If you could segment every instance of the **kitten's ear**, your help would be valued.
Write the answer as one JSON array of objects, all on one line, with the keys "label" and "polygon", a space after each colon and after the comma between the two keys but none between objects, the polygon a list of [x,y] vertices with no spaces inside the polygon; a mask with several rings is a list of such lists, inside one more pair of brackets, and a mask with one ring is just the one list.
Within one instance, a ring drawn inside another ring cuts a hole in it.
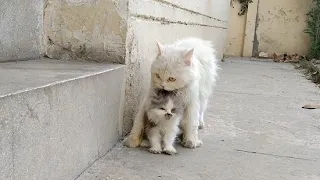
[{"label": "kitten's ear", "polygon": [[160,42],[156,41],[157,45],[158,52],[157,56],[160,56],[162,54],[163,50],[163,46]]},{"label": "kitten's ear", "polygon": [[183,56],[185,64],[189,66],[192,64],[192,59],[194,51],[194,49],[192,49],[188,51],[183,55],[185,56]]}]

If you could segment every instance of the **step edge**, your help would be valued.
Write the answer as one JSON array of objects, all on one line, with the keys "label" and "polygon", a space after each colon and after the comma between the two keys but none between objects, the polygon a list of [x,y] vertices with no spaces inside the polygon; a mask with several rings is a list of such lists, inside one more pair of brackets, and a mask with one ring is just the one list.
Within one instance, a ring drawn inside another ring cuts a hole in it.
[{"label": "step edge", "polygon": [[14,92],[2,95],[0,95],[0,99],[20,94],[27,92],[29,92],[35,90],[44,88],[61,84],[80,79],[82,79],[94,76],[105,73],[112,71],[114,71],[125,67],[125,65],[121,65],[119,64],[114,67],[103,70],[98,71],[88,74],[82,75],[72,78],[70,78],[53,82],[52,83],[48,83],[44,85],[40,85],[35,87],[21,89],[21,90],[14,91]]}]

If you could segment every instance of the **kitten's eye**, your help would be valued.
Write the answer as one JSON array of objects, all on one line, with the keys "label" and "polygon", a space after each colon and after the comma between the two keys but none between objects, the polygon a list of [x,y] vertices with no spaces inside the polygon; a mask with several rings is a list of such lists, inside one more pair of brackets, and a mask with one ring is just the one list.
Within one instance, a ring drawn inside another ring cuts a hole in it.
[{"label": "kitten's eye", "polygon": [[160,79],[160,75],[158,74],[156,74],[156,77]]},{"label": "kitten's eye", "polygon": [[169,77],[168,81],[172,82],[176,81],[176,79],[172,77]]},{"label": "kitten's eye", "polygon": [[170,111],[173,113],[175,113],[176,112],[176,108],[174,108]]},{"label": "kitten's eye", "polygon": [[165,110],[165,108],[160,108],[161,110]]}]

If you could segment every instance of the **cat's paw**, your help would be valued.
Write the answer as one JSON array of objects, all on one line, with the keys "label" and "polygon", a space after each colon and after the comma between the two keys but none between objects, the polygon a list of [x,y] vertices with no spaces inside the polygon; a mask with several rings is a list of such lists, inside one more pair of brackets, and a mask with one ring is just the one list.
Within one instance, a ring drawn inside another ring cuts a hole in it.
[{"label": "cat's paw", "polygon": [[143,140],[140,145],[141,147],[145,147],[146,148],[150,147],[150,142],[147,140]]},{"label": "cat's paw", "polygon": [[203,120],[198,122],[200,123],[199,124],[198,129],[204,129],[205,124]]},{"label": "cat's paw", "polygon": [[190,140],[186,140],[182,142],[182,146],[186,147],[187,148],[196,148],[202,146],[202,144],[203,144],[201,140],[193,140],[195,141]]},{"label": "cat's paw", "polygon": [[149,152],[154,154],[158,154],[162,153],[162,149],[160,148],[149,148]]},{"label": "cat's paw", "polygon": [[165,147],[163,151],[165,154],[172,155],[173,155],[177,153],[176,149],[173,147],[167,147],[166,148]]},{"label": "cat's paw", "polygon": [[127,137],[124,141],[124,145],[128,147],[133,148],[138,147],[140,144],[140,138],[135,136],[131,136]]}]

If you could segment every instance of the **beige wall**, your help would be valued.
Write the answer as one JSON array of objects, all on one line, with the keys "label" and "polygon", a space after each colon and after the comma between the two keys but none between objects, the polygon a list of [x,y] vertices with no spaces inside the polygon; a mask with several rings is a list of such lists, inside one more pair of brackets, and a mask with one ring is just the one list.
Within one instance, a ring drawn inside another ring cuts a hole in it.
[{"label": "beige wall", "polygon": [[306,14],[309,9],[312,0],[260,0],[258,9],[259,15],[258,25],[256,33],[257,35],[258,48],[259,52],[262,51],[267,52],[271,54],[275,52],[286,52],[290,54],[296,53],[306,55],[308,48],[308,37],[303,31],[307,25],[305,24],[306,18]]},{"label": "beige wall", "polygon": [[227,34],[227,41],[225,49],[225,54],[231,56],[242,56],[243,47],[245,32],[246,17],[245,15],[241,16],[237,15],[240,9],[240,4],[237,2],[233,2],[230,6],[229,16],[229,20]]},{"label": "beige wall", "polygon": [[[306,26],[305,22],[306,18],[306,14],[311,4],[312,0],[303,0],[305,1],[297,0],[255,0],[249,6],[248,14],[241,17],[236,17],[236,14],[239,10],[238,5],[239,7],[238,1],[233,3],[236,8],[230,8],[228,38],[226,46],[225,54],[232,56],[249,56],[256,55],[260,52],[268,52],[270,55],[276,52],[286,52],[290,54],[296,53],[304,55],[307,53],[308,47],[308,36],[303,31]],[[245,25],[245,29],[241,27]]]}]

